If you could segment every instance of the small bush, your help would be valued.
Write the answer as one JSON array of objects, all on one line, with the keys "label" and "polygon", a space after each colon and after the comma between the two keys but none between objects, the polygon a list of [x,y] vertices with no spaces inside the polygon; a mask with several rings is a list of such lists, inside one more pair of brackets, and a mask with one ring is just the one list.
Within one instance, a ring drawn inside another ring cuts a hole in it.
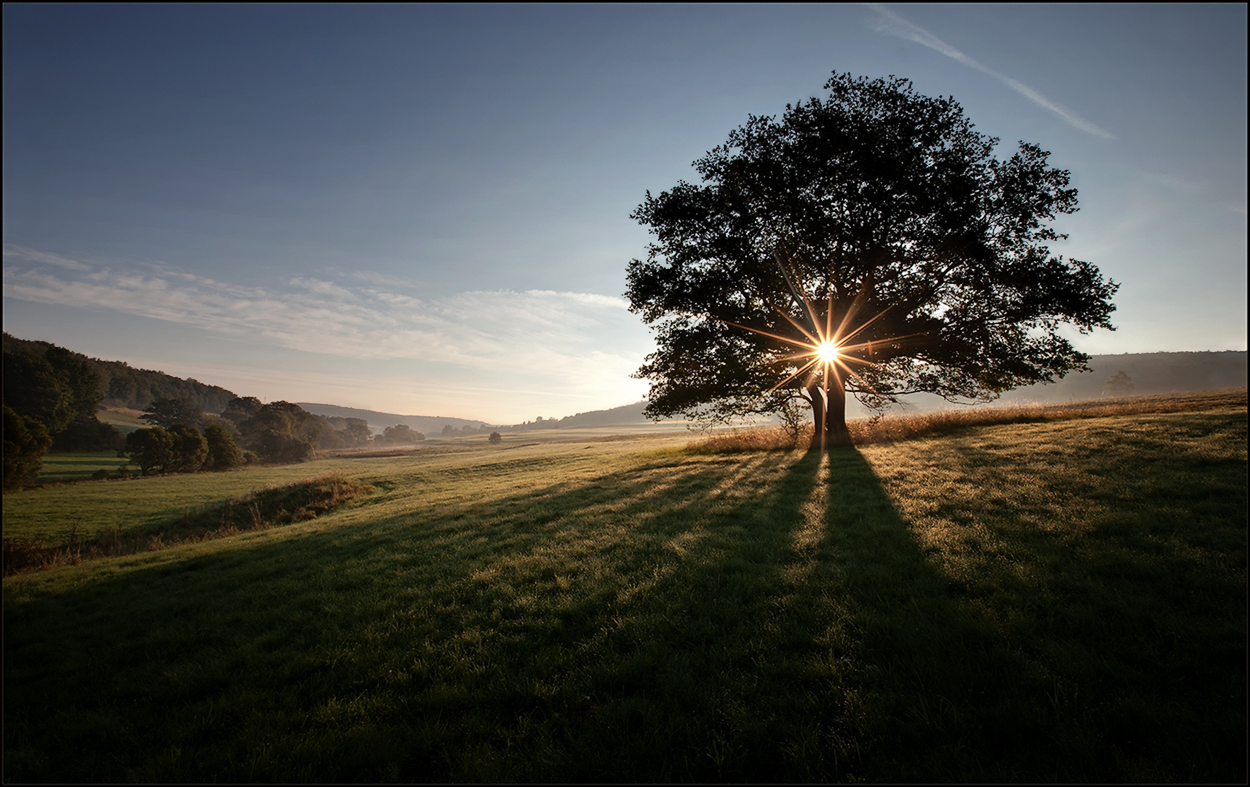
[{"label": "small bush", "polygon": [[90,477],[94,480],[104,480],[109,479],[111,475],[109,470],[105,468],[101,468],[93,473]]}]

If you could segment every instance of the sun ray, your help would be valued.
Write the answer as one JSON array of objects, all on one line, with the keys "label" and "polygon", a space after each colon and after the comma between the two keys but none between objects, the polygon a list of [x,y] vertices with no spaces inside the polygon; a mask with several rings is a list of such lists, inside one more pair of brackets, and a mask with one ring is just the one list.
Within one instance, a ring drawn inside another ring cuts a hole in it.
[{"label": "sun ray", "polygon": [[809,322],[813,324],[814,333],[809,331],[802,325],[783,310],[779,308],[769,300],[765,299],[765,303],[797,329],[813,343],[819,343],[822,339],[819,329],[815,324],[814,315],[808,314]]},{"label": "sun ray", "polygon": [[[802,384],[805,389],[816,385],[829,397],[831,383],[844,390],[846,383],[853,379],[867,392],[880,396],[876,387],[853,368],[852,363],[864,367],[881,368],[882,364],[859,356],[866,351],[869,356],[874,355],[873,340],[854,342],[889,312],[893,305],[887,307],[861,323],[856,324],[856,317],[867,302],[871,285],[870,277],[861,283],[860,290],[833,329],[835,300],[832,286],[827,293],[825,313],[819,315],[804,291],[797,287],[787,264],[789,253],[783,246],[774,256],[794,300],[804,313],[797,319],[767,298],[760,299],[788,324],[798,335],[781,333],[779,329],[770,330],[749,326],[709,314],[690,313],[692,317],[707,319],[775,340],[794,348],[794,352],[777,357],[780,362],[803,362],[798,368],[752,401],[758,401],[806,374],[807,378]],[[893,343],[922,334],[911,334],[876,340],[874,344]]]},{"label": "sun ray", "polygon": [[[816,360],[814,358],[798,370],[768,390],[764,395],[765,396],[780,388],[792,380],[796,378],[812,367],[816,364]],[[757,397],[756,402],[757,400],[764,397]]]}]

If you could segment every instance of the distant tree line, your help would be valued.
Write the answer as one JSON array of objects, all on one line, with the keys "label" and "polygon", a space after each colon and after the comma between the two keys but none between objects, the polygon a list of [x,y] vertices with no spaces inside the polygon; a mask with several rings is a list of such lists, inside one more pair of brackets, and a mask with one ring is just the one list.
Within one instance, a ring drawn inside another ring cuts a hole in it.
[{"label": "distant tree line", "polygon": [[640,423],[647,423],[648,419],[642,414],[647,402],[644,401],[609,409],[579,413],[558,419],[539,416],[535,420],[509,426],[489,427],[481,427],[483,432],[495,429],[511,432],[551,429],[593,427]]},{"label": "distant tree line", "polygon": [[1019,388],[1004,397],[1004,401],[1019,400],[1058,401],[1077,399],[1092,399],[1104,396],[1143,395],[1240,387],[1247,386],[1247,351],[1212,351],[1208,352],[1166,352],[1092,356],[1089,363],[1092,374],[1071,375],[1052,384]]},{"label": "distant tree line", "polygon": [[380,445],[406,445],[424,441],[424,435],[403,424],[387,427],[382,434],[374,436],[363,418],[313,415],[294,403],[283,401],[263,403],[255,397],[234,397],[218,416],[204,413],[195,402],[187,399],[157,399],[145,409],[142,419],[154,425],[148,429],[140,429],[128,436],[121,455],[140,468],[142,474],[223,470],[249,463],[280,464],[300,462],[313,458],[317,451]]}]

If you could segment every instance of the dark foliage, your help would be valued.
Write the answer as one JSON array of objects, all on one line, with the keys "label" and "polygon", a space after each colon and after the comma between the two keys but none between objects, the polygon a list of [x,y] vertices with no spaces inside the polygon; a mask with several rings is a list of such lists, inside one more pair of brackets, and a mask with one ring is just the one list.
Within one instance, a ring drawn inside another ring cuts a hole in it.
[{"label": "dark foliage", "polygon": [[[12,464],[16,485],[28,480],[31,466],[37,476],[43,455],[50,446],[62,451],[89,450],[114,450],[119,447],[120,435],[114,428],[95,420],[100,397],[97,376],[83,357],[56,346],[49,346],[42,354],[20,346],[9,347],[7,341],[3,356],[3,403],[20,417],[14,439],[10,441],[6,435],[5,450],[16,452],[11,460],[6,452],[6,469]],[[40,445],[38,456],[30,454]],[[30,423],[39,424],[37,431]]]},{"label": "dark foliage", "polygon": [[163,398],[151,402],[145,409],[141,419],[151,424],[170,429],[177,425],[184,425],[198,428],[205,420],[202,408],[193,400],[185,398]]},{"label": "dark foliage", "polygon": [[204,470],[218,471],[227,470],[240,466],[244,461],[243,453],[237,445],[229,431],[220,424],[213,423],[208,425],[203,432],[207,448],[207,455],[204,465]]},{"label": "dark foliage", "polygon": [[20,415],[5,402],[3,409],[3,488],[7,490],[19,488],[37,477],[42,467],[42,459],[51,442],[46,429],[37,419]]},{"label": "dark foliage", "polygon": [[94,419],[88,420],[77,420],[71,423],[53,439],[51,450],[58,452],[96,452],[120,450],[124,444],[124,435],[111,425],[100,422]]},{"label": "dark foliage", "polygon": [[263,406],[259,399],[255,397],[237,397],[229,401],[221,413],[221,417],[238,428],[245,422],[257,415]]},{"label": "dark foliage", "polygon": [[176,472],[191,473],[199,471],[203,466],[208,456],[208,445],[204,437],[195,427],[184,424],[177,424],[168,431],[173,439],[173,455],[172,460],[166,468],[166,472]]},{"label": "dark foliage", "polygon": [[283,401],[262,404],[253,397],[231,401],[223,413],[223,418],[236,424],[241,436],[243,447],[256,453],[260,461],[268,463],[284,463],[299,462],[311,458],[326,436],[334,433],[332,426],[323,418],[311,414],[295,404]]},{"label": "dark foliage", "polygon": [[142,474],[162,473],[175,464],[175,436],[160,426],[149,429],[139,429],[127,435],[124,446],[119,455],[139,467]]},{"label": "dark foliage", "polygon": [[[219,413],[235,395],[226,389],[205,384],[190,378],[182,379],[154,370],[135,369],[122,362],[99,360],[66,350],[63,350],[87,365],[96,374],[96,389],[101,397],[100,403],[108,406],[142,410],[158,398],[182,398],[192,400],[206,412]],[[21,340],[4,332],[3,342],[4,352],[27,352],[41,357],[55,346],[46,342]]]},{"label": "dark foliage", "polygon": [[51,435],[60,432],[74,419],[75,413],[73,393],[45,358],[34,354],[5,352],[3,356],[3,402],[25,417],[36,419]]}]

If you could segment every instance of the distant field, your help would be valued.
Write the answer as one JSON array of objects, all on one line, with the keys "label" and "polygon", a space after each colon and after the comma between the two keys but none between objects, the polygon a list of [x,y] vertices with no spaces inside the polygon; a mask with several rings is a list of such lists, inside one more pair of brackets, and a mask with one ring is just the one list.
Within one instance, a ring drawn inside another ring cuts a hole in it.
[{"label": "distant field", "polygon": [[45,455],[38,481],[44,483],[59,481],[83,481],[91,478],[92,474],[101,469],[113,471],[126,461],[118,457],[115,451],[102,452],[53,453]]},{"label": "distant field", "polygon": [[830,451],[694,453],[689,434],[531,444],[475,445],[221,473],[52,486],[4,496],[5,535],[56,542],[72,529],[160,530],[236,495],[333,472],[373,489],[311,519],[217,539],[7,577],[4,581],[4,777],[6,781],[1178,781],[1243,783],[1246,779],[1247,410],[1228,404],[1211,409],[964,426],[948,434]]},{"label": "distant field", "polygon": [[127,434],[141,428],[148,428],[152,425],[140,419],[142,411],[113,408],[97,411],[97,420],[103,423],[111,424],[121,432]]}]

